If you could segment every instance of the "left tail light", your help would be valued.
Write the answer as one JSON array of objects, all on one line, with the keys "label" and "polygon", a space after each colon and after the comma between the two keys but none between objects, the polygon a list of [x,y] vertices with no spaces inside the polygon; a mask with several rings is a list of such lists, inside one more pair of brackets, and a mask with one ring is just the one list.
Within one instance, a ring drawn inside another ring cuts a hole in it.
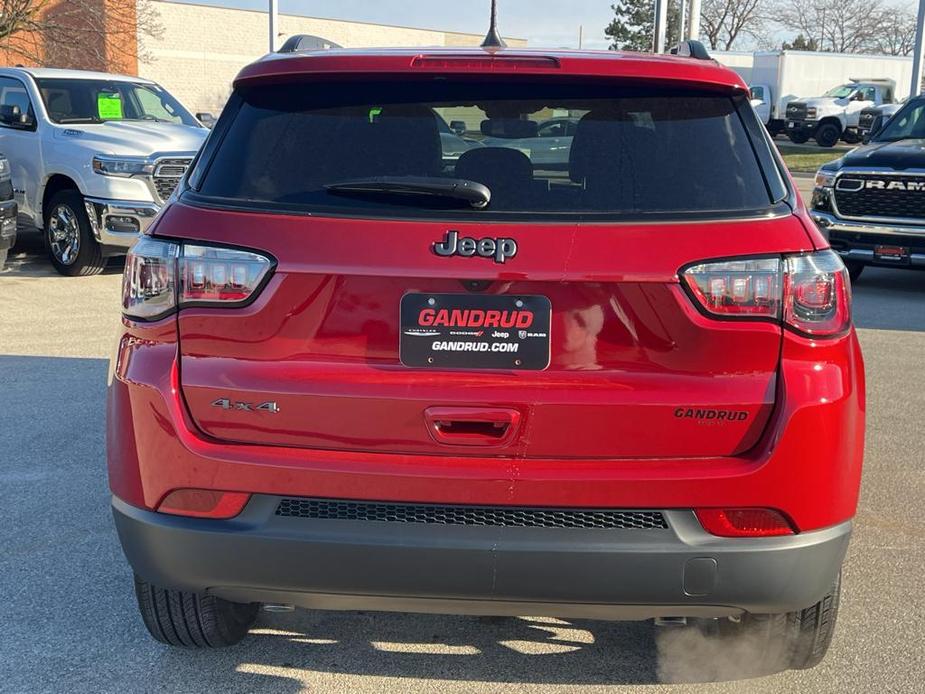
[{"label": "left tail light", "polygon": [[254,299],[267,280],[275,264],[269,257],[252,251],[167,241],[144,236],[138,241],[127,256],[122,289],[123,316],[135,320],[149,321],[159,319],[182,307],[198,305],[229,307],[245,305]]}]

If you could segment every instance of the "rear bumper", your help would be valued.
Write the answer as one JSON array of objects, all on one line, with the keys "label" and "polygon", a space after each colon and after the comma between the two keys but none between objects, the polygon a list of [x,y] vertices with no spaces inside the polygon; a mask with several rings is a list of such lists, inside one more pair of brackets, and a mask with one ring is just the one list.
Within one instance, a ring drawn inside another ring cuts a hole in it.
[{"label": "rear bumper", "polygon": [[240,516],[226,521],[183,518],[138,509],[114,498],[113,511],[123,548],[135,572],[147,581],[168,587],[207,592],[235,601],[279,602],[320,609],[365,609],[467,614],[530,615],[622,619],[643,619],[658,616],[711,616],[783,612],[807,607],[824,597],[842,564],[850,536],[851,521],[821,530],[786,537],[745,539],[718,538],[705,533],[691,510],[665,511],[669,529],[531,528],[292,518],[274,515],[280,497],[255,495]]}]

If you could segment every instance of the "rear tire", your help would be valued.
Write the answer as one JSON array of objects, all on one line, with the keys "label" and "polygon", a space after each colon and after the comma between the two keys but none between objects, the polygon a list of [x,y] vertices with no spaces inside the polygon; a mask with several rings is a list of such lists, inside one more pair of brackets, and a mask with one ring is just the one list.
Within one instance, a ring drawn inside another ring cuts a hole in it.
[{"label": "rear tire", "polygon": [[823,660],[831,644],[838,613],[840,598],[840,582],[841,578],[840,573],[836,578],[830,591],[825,598],[811,607],[788,615],[795,623],[796,633],[792,638],[789,666],[794,669],[808,669],[816,666]]},{"label": "rear tire", "polygon": [[259,603],[244,604],[231,602],[210,595],[162,588],[146,582],[135,576],[135,589],[138,606],[147,630],[157,641],[173,646],[204,649],[231,646],[241,641],[255,622],[259,608]]},{"label": "rear tire", "polygon": [[754,672],[748,672],[748,676],[760,676],[788,669],[808,669],[816,666],[823,660],[830,646],[838,613],[840,592],[840,574],[835,578],[829,593],[819,602],[805,609],[781,614],[746,614],[736,623],[722,619],[718,624],[719,639],[734,641],[744,640],[755,647]]},{"label": "rear tire", "polygon": [[788,134],[790,141],[796,144],[805,144],[810,139],[807,135],[801,132],[793,132]]},{"label": "rear tire", "polygon": [[832,123],[825,123],[818,128],[815,135],[815,141],[819,146],[829,148],[836,145],[841,136],[841,129]]},{"label": "rear tire", "polygon": [[106,268],[106,260],[102,254],[102,249],[94,237],[84,204],[83,196],[74,189],[60,191],[52,197],[45,212],[44,240],[49,257],[56,270],[61,274],[67,276],[86,276],[100,274]]},{"label": "rear tire", "polygon": [[845,263],[851,282],[854,283],[858,281],[865,267],[865,264],[854,261],[849,261]]}]

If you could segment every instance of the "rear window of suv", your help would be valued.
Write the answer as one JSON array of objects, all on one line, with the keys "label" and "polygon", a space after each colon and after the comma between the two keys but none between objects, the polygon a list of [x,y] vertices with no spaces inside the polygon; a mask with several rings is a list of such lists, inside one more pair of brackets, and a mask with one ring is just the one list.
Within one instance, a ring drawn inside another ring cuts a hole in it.
[{"label": "rear window of suv", "polygon": [[[746,119],[753,118],[746,98],[690,91],[663,92],[603,85],[434,81],[430,82],[379,82],[307,83],[253,87],[236,92],[216,136],[191,179],[195,196],[238,207],[354,216],[501,217],[635,217],[648,214],[751,213],[765,211],[787,192],[764,139],[750,134]],[[488,187],[491,201],[479,207],[437,195],[405,195],[373,190],[345,194],[342,189],[347,182],[400,183],[411,180],[441,184],[470,180]]]}]

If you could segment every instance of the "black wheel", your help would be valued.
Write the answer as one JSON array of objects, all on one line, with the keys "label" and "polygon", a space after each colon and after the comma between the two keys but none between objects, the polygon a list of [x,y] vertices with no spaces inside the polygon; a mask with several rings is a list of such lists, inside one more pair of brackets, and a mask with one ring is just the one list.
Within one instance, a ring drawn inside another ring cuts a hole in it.
[{"label": "black wheel", "polygon": [[818,145],[822,147],[832,147],[837,143],[841,136],[841,129],[833,123],[825,123],[818,128],[815,135],[815,140]]},{"label": "black wheel", "polygon": [[218,648],[234,645],[244,638],[255,621],[259,607],[258,603],[243,604],[230,602],[210,595],[161,588],[146,582],[135,576],[135,590],[138,604],[145,626],[155,639],[165,644],[190,648]]},{"label": "black wheel", "polygon": [[77,190],[64,190],[54,195],[45,211],[45,244],[51,261],[57,271],[65,276],[84,276],[100,274],[106,266],[106,261],[103,257],[101,248],[93,236],[82,195]]},{"label": "black wheel", "polygon": [[860,142],[862,138],[856,131],[851,131],[847,130],[842,134],[842,139],[848,144],[856,144]]},{"label": "black wheel", "polygon": [[845,264],[852,283],[857,282],[865,267],[865,264],[855,261],[847,261]]},{"label": "black wheel", "polygon": [[809,138],[805,133],[801,132],[792,132],[788,134],[790,141],[796,144],[803,144],[807,142]]}]

